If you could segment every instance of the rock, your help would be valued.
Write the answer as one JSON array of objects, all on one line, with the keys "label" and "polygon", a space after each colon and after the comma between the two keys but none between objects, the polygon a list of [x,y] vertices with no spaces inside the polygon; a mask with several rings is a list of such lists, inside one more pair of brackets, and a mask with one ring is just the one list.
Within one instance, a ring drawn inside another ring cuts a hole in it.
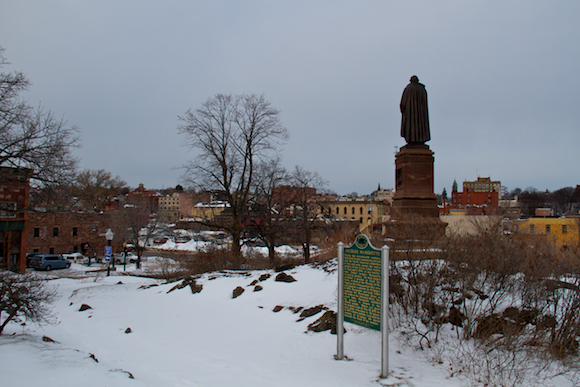
[{"label": "rock", "polygon": [[263,290],[263,287],[259,285],[256,285],[254,288],[254,292],[255,292]]},{"label": "rock", "polygon": [[126,334],[128,334],[132,332],[131,328],[129,327],[123,332]]},{"label": "rock", "polygon": [[270,278],[272,276],[269,274],[263,274],[259,277],[259,281],[262,282]]},{"label": "rock", "polygon": [[280,305],[278,305],[274,307],[273,312],[277,313],[277,312],[281,311],[284,307]]},{"label": "rock", "polygon": [[325,306],[321,305],[317,305],[317,306],[305,309],[301,312],[300,316],[301,318],[305,318],[310,317],[317,314],[323,310]]},{"label": "rock", "polygon": [[80,311],[84,311],[90,309],[92,309],[92,307],[90,307],[90,306],[86,304],[82,304],[79,310]]},{"label": "rock", "polygon": [[90,356],[88,356],[94,360],[94,361],[98,363],[99,362],[97,358],[96,358],[94,354],[90,353]]},{"label": "rock", "polygon": [[244,291],[244,288],[243,288],[239,286],[238,287],[234,289],[232,296],[234,299],[241,295]]},{"label": "rock", "polygon": [[312,323],[308,326],[308,330],[316,332],[320,332],[328,330],[331,330],[331,334],[336,334],[337,328],[337,316],[335,312],[331,311],[326,311],[319,319]]},{"label": "rock", "polygon": [[176,285],[167,292],[168,293],[178,289],[182,289],[186,287],[186,286],[190,286],[193,295],[194,294],[199,293],[203,289],[203,285],[197,284],[195,279],[193,278],[188,278],[186,279],[185,279],[180,283]]},{"label": "rock", "polygon": [[258,281],[256,278],[255,280],[251,282],[249,286],[255,286],[258,282]]},{"label": "rock", "polygon": [[43,336],[42,339],[45,342],[49,342],[56,343],[56,341],[47,336]]},{"label": "rock", "polygon": [[281,272],[275,277],[275,281],[282,282],[286,282],[288,283],[297,281],[291,276],[283,272]]}]

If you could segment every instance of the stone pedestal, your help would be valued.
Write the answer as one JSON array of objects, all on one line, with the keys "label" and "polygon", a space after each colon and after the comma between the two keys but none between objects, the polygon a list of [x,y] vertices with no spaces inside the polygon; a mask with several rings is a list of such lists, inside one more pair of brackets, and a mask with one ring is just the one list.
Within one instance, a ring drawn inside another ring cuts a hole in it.
[{"label": "stone pedestal", "polygon": [[393,204],[391,217],[394,219],[400,219],[406,215],[415,214],[427,218],[439,218],[439,210],[437,204],[437,197],[434,193],[434,154],[426,144],[407,144],[397,153],[395,162],[396,166],[396,192],[393,198]]}]

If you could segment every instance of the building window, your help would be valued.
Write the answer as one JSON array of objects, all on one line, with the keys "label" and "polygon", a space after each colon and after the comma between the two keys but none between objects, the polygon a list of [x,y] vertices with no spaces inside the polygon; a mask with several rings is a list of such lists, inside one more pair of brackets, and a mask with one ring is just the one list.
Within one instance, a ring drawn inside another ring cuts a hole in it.
[{"label": "building window", "polygon": [[50,247],[52,248],[49,248],[49,254],[54,254],[54,247]]},{"label": "building window", "polygon": [[93,226],[93,232],[96,232],[97,230],[97,226]]},{"label": "building window", "polygon": [[348,208],[344,207],[344,215],[348,214],[347,213],[347,209]]},{"label": "building window", "polygon": [[73,252],[76,252],[74,253],[78,252],[78,246],[73,246]]},{"label": "building window", "polygon": [[339,207],[336,207],[336,214],[339,215]]},{"label": "building window", "polygon": [[16,216],[17,205],[16,202],[0,202],[0,217],[5,218],[15,218]]},{"label": "building window", "polygon": [[562,225],[562,233],[565,234],[567,233],[567,225]]},{"label": "building window", "polygon": [[40,229],[38,228],[34,228],[34,238],[39,238],[40,234]]},{"label": "building window", "polygon": [[551,231],[551,225],[546,225],[546,233],[550,233]]},{"label": "building window", "polygon": [[33,253],[39,253],[39,249],[38,248],[34,248],[36,249],[33,249]]},{"label": "building window", "polygon": [[72,230],[72,236],[75,237],[77,236],[77,227],[73,227]]},{"label": "building window", "polygon": [[355,210],[354,206],[351,210],[353,216],[355,214]]},{"label": "building window", "polygon": [[359,210],[361,211],[359,211],[362,216],[363,213],[363,209],[362,206]]},{"label": "building window", "polygon": [[56,228],[53,228],[53,237],[58,237],[58,230],[59,232],[58,228],[54,227]]}]

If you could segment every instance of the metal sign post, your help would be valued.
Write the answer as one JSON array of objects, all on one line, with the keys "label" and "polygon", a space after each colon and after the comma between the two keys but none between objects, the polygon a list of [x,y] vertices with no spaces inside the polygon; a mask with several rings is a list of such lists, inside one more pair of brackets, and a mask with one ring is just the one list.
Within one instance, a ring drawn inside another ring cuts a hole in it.
[{"label": "metal sign post", "polygon": [[349,322],[369,328],[381,331],[382,342],[381,353],[381,377],[387,377],[389,372],[388,363],[388,322],[389,300],[389,247],[385,245],[379,250],[373,247],[366,235],[360,234],[352,245],[345,248],[341,241],[338,245],[338,297],[337,320],[337,360],[342,360],[344,356],[343,324],[345,320]]}]

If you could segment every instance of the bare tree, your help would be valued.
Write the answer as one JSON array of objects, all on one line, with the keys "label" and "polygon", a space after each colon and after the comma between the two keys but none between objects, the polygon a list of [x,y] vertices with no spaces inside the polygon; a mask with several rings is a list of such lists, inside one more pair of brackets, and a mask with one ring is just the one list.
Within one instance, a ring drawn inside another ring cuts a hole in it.
[{"label": "bare tree", "polygon": [[280,164],[280,158],[275,158],[261,164],[257,171],[256,187],[254,197],[254,202],[252,206],[253,212],[256,216],[250,218],[250,226],[253,226],[257,231],[257,236],[268,246],[269,258],[272,264],[275,260],[275,246],[281,235],[287,227],[288,222],[283,211],[286,206],[280,195],[275,195],[276,189],[285,183],[288,178],[286,170]]},{"label": "bare tree", "polygon": [[127,183],[118,176],[113,177],[111,173],[103,169],[95,170],[86,169],[77,175],[74,184],[72,188],[73,194],[81,200],[83,205],[87,210],[96,211],[101,211],[105,209],[105,204],[115,196],[119,195]]},{"label": "bare tree", "polygon": [[[56,118],[52,112],[41,107],[34,108],[20,98],[20,94],[30,86],[30,82],[22,72],[1,72],[0,77],[0,166],[6,166],[20,168],[29,168],[33,170],[33,186],[58,185],[64,182],[70,182],[76,169],[77,161],[70,151],[79,144],[78,129],[73,126],[68,128],[65,120]],[[0,68],[8,63],[2,55],[4,49],[0,47]]]},{"label": "bare tree", "polygon": [[219,225],[231,232],[233,240],[232,249],[234,265],[241,265],[241,241],[247,218],[248,210],[257,164],[273,157],[279,144],[287,139],[287,131],[280,122],[279,113],[263,96],[249,95],[236,96],[219,94],[205,101],[199,109],[187,111],[184,117],[180,117],[179,132],[186,136],[186,146],[198,151],[197,158],[185,166],[186,170],[185,179],[205,191],[212,192],[217,199],[226,201],[230,205],[231,222]]},{"label": "bare tree", "polygon": [[[156,221],[151,219],[151,208],[145,202],[140,205],[134,205],[130,204],[119,210],[113,214],[114,223],[116,224],[116,229],[115,233],[126,243],[134,244],[134,250],[137,256],[136,268],[140,268],[141,264],[141,260],[147,240],[152,236],[152,232],[156,225]],[[128,252],[124,251],[125,255]]]},{"label": "bare tree", "polygon": [[318,200],[317,196],[324,188],[327,184],[317,172],[306,171],[301,166],[296,166],[290,177],[290,185],[294,188],[295,192],[292,199],[293,215],[296,225],[297,236],[301,242],[303,249],[304,263],[310,263],[310,250],[312,239],[312,230],[322,203]]},{"label": "bare tree", "polygon": [[56,296],[56,292],[55,288],[48,285],[48,281],[40,278],[32,274],[19,275],[8,272],[0,272],[0,335],[9,322],[20,322],[23,320],[28,320],[36,323],[49,322],[52,315],[47,304],[55,300]]}]

